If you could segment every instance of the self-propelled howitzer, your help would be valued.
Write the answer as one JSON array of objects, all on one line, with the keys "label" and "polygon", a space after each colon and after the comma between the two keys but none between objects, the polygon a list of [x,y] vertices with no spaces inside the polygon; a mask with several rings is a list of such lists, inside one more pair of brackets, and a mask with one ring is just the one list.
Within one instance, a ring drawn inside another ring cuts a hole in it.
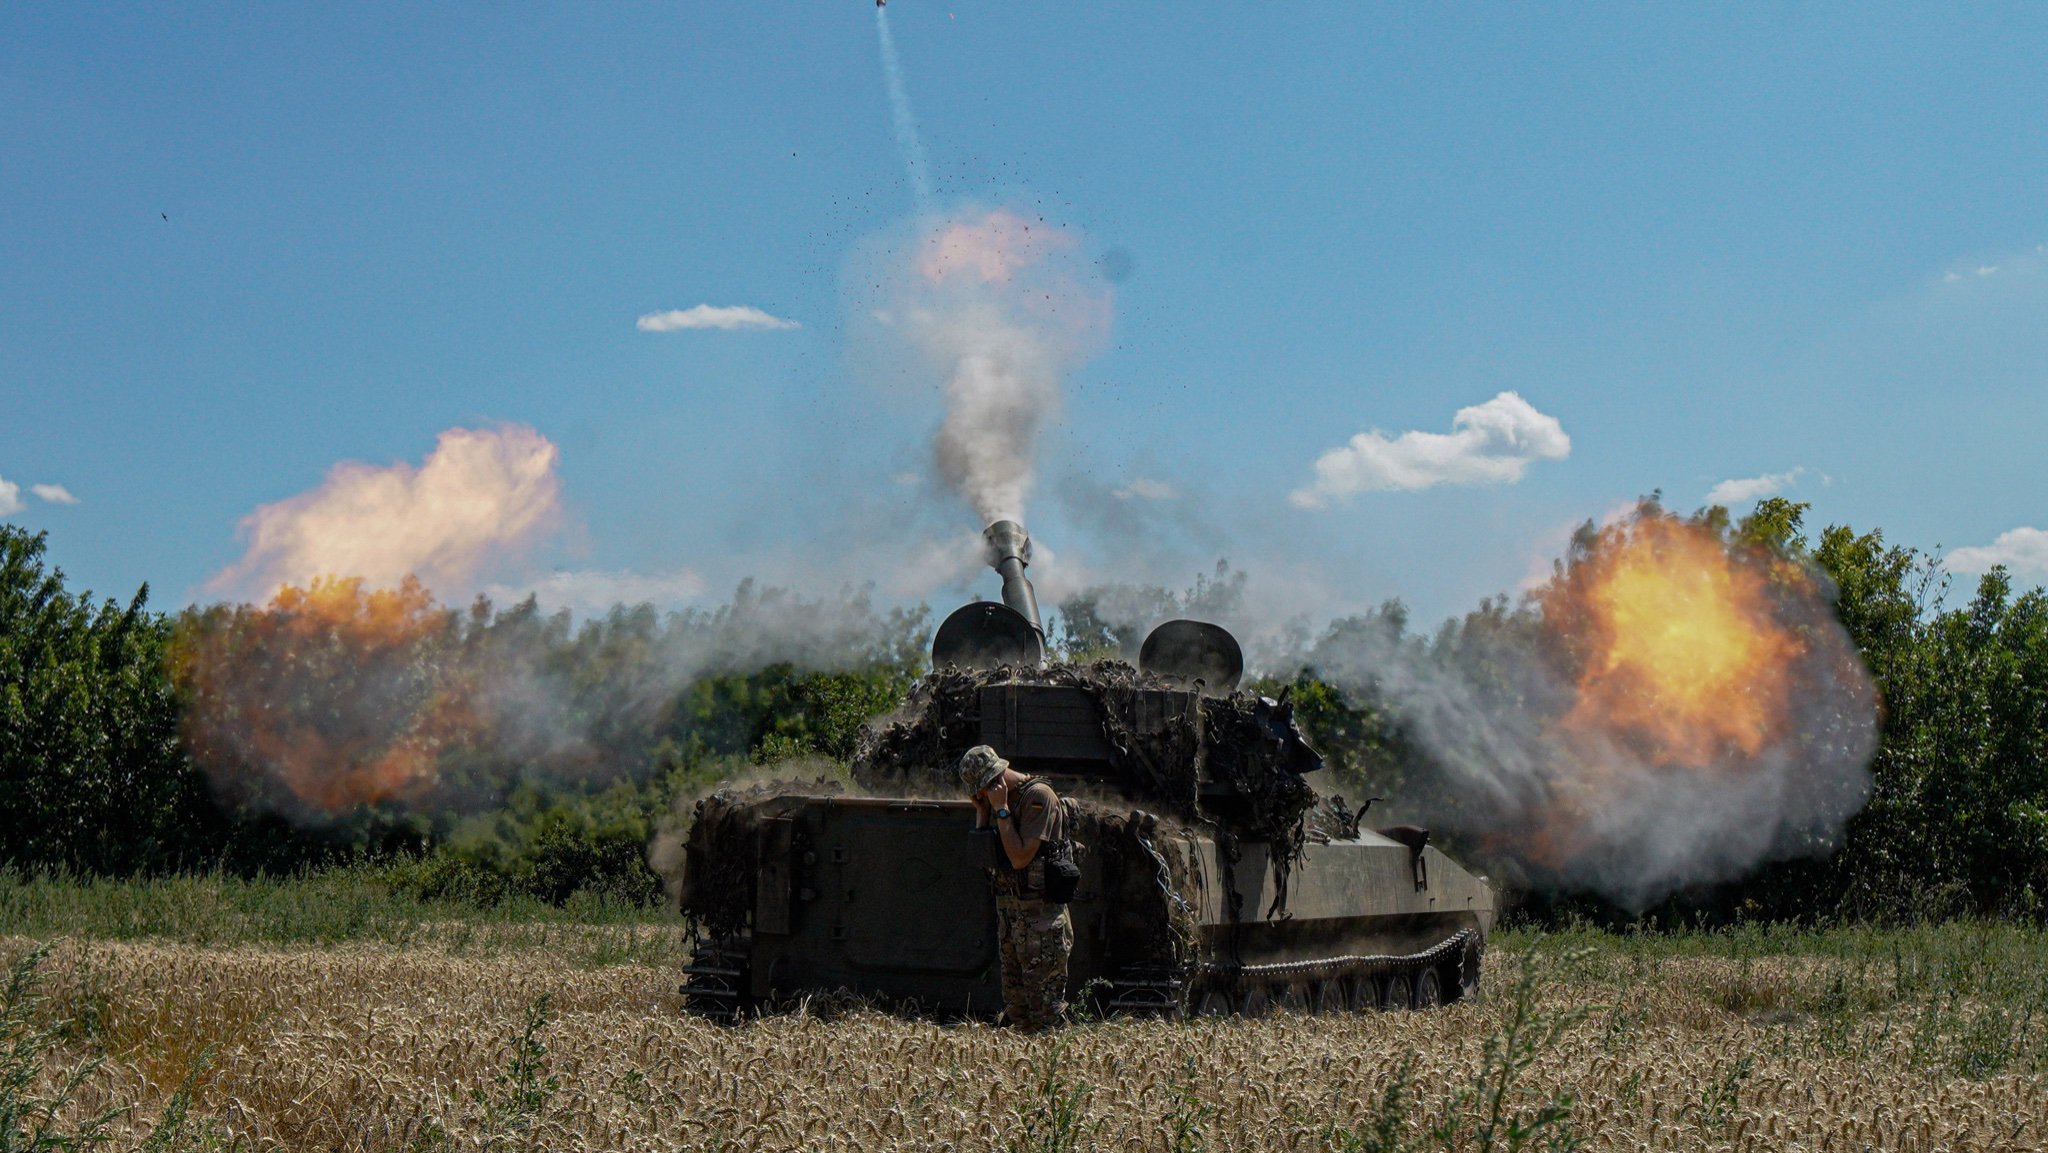
[{"label": "self-propelled howitzer", "polygon": [[1104,1012],[1257,1013],[1276,1005],[1319,1011],[1438,1005],[1473,991],[1495,907],[1491,888],[1430,844],[1428,831],[1408,825],[1370,831],[1341,797],[1320,797],[1306,778],[1322,768],[1285,701],[1238,690],[1244,658],[1230,633],[1206,622],[1166,621],[1147,638],[1137,663],[1044,664],[1044,634],[1028,577],[1029,538],[1015,522],[999,521],[985,532],[989,562],[1002,577],[1002,601],[969,604],[948,617],[934,636],[933,667],[897,713],[871,726],[852,770],[863,796],[813,787],[772,786],[715,794],[699,803],[687,841],[682,910],[699,932],[684,991],[692,1011],[728,1018],[809,994],[840,991],[941,1016],[994,1015],[1002,1005],[987,839],[971,837],[972,807],[959,797],[955,767],[968,747],[988,743],[1027,775],[1045,776],[1068,802],[1083,877],[1074,898],[1070,995],[1091,997]]}]

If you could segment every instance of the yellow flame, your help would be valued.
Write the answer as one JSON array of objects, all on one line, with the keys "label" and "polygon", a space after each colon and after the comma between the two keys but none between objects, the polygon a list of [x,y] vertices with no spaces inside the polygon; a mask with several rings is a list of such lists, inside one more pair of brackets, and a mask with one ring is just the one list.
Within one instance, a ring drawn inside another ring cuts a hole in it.
[{"label": "yellow flame", "polygon": [[1776,616],[1766,568],[1730,550],[1709,529],[1655,516],[1605,536],[1586,567],[1559,590],[1574,600],[1563,615],[1585,631],[1577,700],[1563,722],[1567,731],[1615,737],[1654,764],[1702,766],[1759,753],[1786,725],[1790,666],[1804,651],[1803,641]]}]

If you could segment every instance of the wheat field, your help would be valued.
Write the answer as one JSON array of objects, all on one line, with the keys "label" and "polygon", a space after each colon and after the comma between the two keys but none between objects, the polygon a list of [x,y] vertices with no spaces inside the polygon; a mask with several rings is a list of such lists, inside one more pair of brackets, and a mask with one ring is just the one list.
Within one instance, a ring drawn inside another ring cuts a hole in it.
[{"label": "wheat field", "polygon": [[[102,1054],[62,1111],[71,1119],[114,1108],[113,1147],[133,1147],[154,1129],[159,1147],[316,1150],[1027,1149],[1510,1149],[1509,1122],[1531,1130],[1525,1148],[1568,1137],[1593,1150],[1916,1150],[2044,1148],[2048,1126],[2041,1029],[2028,999],[1962,996],[1940,966],[1894,956],[1709,955],[1552,942],[1497,945],[1480,1001],[1431,1012],[1192,1021],[1105,1021],[1031,1037],[983,1025],[938,1025],[820,1004],[731,1027],[684,1016],[668,964],[570,962],[576,951],[532,943],[504,949],[356,944],[320,948],[58,939],[37,965],[34,1022],[55,1045],[39,1081],[46,1097],[65,1068]],[[1973,967],[2026,981],[2038,958],[2007,952]],[[0,960],[21,961],[37,943],[0,938]]]}]

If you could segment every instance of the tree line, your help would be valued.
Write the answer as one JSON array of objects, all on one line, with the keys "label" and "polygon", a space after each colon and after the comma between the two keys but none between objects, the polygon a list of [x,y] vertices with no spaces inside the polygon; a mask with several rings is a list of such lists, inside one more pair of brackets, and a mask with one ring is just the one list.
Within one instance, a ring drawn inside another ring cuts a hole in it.
[{"label": "tree line", "polygon": [[[125,603],[72,592],[46,561],[46,535],[0,527],[0,867],[120,875],[195,870],[279,873],[351,861],[383,862],[396,886],[425,895],[494,900],[516,892],[559,901],[582,889],[645,902],[661,891],[645,860],[648,841],[696,793],[762,766],[824,774],[842,770],[866,721],[894,707],[921,671],[930,627],[923,611],[877,610],[858,597],[828,604],[746,584],[727,606],[674,614],[626,605],[580,623],[534,605],[445,607],[418,600],[387,610],[416,613],[373,669],[318,628],[288,644],[265,607],[221,605],[152,612],[146,585]],[[1677,894],[1649,915],[1670,920],[1861,918],[1896,919],[1968,914],[2041,918],[2048,893],[2048,598],[1993,570],[1957,605],[1937,558],[1843,526],[1806,536],[1801,505],[1768,500],[1738,526],[1719,525],[1826,574],[1839,618],[1875,678],[1883,703],[1871,798],[1828,854],[1768,864],[1740,882]],[[1356,684],[1340,688],[1315,672],[1316,645],[1360,628],[1407,630],[1406,611],[1394,604],[1301,638],[1260,687],[1288,691],[1300,721],[1350,795],[1389,795],[1441,786],[1441,771],[1389,701]],[[207,725],[223,716],[238,724],[285,724],[279,738],[344,748],[412,740],[420,757],[394,791],[330,808],[312,807],[261,762],[277,750],[227,740]],[[1085,658],[1133,651],[1139,634],[1127,622],[1183,613],[1226,617],[1243,593],[1244,576],[1222,565],[1183,592],[1129,585],[1091,589],[1062,603],[1052,641],[1059,656]],[[1498,598],[1407,642],[1426,657],[1452,662],[1478,633],[1525,626],[1536,607]],[[1536,915],[1623,915],[1582,893],[1526,893]],[[260,667],[225,705],[222,683],[195,672],[196,652]],[[391,710],[423,720],[397,736],[374,730]],[[780,646],[760,638],[797,627]],[[344,688],[363,708],[336,705]]]}]

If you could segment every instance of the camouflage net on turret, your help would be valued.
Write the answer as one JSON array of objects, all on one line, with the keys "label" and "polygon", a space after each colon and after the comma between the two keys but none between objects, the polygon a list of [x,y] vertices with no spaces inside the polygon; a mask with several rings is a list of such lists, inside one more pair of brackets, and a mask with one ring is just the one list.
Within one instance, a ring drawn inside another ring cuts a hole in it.
[{"label": "camouflage net on turret", "polygon": [[[979,704],[983,688],[1008,684],[1067,686],[1082,689],[1097,703],[1113,762],[1129,791],[1183,822],[1216,829],[1224,838],[1269,843],[1277,890],[1284,895],[1288,874],[1305,843],[1304,818],[1318,803],[1314,790],[1289,763],[1290,752],[1273,704],[1247,692],[1201,699],[1201,728],[1184,716],[1172,717],[1152,732],[1141,731],[1137,723],[1139,695],[1146,690],[1175,690],[1182,686],[1117,660],[1078,664],[1054,664],[1042,667],[1002,666],[985,670],[943,669],[915,684],[902,708],[865,732],[851,768],[856,782],[872,790],[958,793],[957,766],[962,755],[980,741]],[[1205,779],[1225,786],[1232,800],[1226,809],[1203,804],[1201,786]]]},{"label": "camouflage net on turret", "polygon": [[[957,766],[963,754],[981,741],[978,724],[980,692],[986,687],[1009,684],[1062,686],[1084,689],[1102,706],[1105,734],[1114,748],[1134,766],[1160,802],[1192,816],[1196,797],[1196,740],[1186,724],[1171,727],[1169,740],[1140,742],[1132,729],[1137,697],[1142,690],[1175,688],[1162,678],[1148,676],[1125,662],[1107,661],[1090,664],[1054,664],[1043,667],[1003,666],[985,670],[942,669],[914,684],[901,708],[864,732],[851,768],[855,780],[869,789],[958,792]],[[1167,766],[1184,763],[1188,771],[1176,777]]]}]

